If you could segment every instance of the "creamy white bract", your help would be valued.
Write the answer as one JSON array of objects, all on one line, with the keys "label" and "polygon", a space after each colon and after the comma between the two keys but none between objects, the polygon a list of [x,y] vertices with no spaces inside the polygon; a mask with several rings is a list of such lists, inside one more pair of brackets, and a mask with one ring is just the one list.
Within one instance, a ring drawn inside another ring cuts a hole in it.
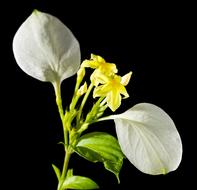
[{"label": "creamy white bract", "polygon": [[33,77],[42,81],[48,81],[53,83],[57,81],[61,81],[73,75],[78,71],[80,64],[80,50],[78,42],[72,33],[60,20],[53,16],[45,13],[40,12],[35,10],[25,21],[20,27],[16,33],[14,37],[13,44],[13,49],[15,58],[17,62],[21,69],[29,75]]}]

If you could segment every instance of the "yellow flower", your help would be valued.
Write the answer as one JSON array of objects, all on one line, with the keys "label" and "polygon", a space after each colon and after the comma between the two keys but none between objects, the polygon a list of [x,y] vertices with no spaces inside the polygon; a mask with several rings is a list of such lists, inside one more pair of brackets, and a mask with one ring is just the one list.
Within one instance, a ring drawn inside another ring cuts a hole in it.
[{"label": "yellow flower", "polygon": [[101,56],[96,56],[98,55],[91,54],[91,59],[89,60],[85,60],[83,61],[81,66],[84,67],[89,67],[95,69],[104,74],[108,76],[112,75],[113,74],[118,72],[118,71],[115,64],[106,62]]},{"label": "yellow flower", "polygon": [[95,87],[93,94],[93,97],[106,97],[106,99],[105,99],[109,108],[114,112],[121,104],[121,99],[122,99],[121,95],[125,96],[123,97],[128,99],[129,95],[127,92],[125,87],[128,83],[130,79],[132,72],[129,72],[129,73],[122,77],[115,75],[111,77],[107,77],[104,75],[100,73],[100,78],[96,80],[102,85]]}]

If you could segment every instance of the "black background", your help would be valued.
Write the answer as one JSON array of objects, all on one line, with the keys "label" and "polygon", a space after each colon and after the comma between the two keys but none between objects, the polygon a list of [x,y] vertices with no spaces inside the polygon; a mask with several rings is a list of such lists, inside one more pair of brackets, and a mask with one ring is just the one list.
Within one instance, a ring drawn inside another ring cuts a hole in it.
[{"label": "black background", "polygon": [[[57,182],[51,164],[55,164],[61,168],[63,159],[63,147],[57,144],[63,137],[55,101],[54,91],[51,84],[38,81],[25,74],[16,64],[12,51],[12,40],[16,31],[22,23],[31,13],[35,8],[41,11],[49,13],[57,17],[70,28],[80,43],[81,48],[82,60],[90,57],[90,53],[98,54],[104,57],[107,61],[117,63],[119,74],[123,75],[131,70],[133,71],[132,78],[127,88],[131,98],[123,101],[121,108],[117,110],[117,114],[124,111],[136,104],[142,102],[147,102],[155,104],[163,108],[173,119],[181,136],[183,143],[183,157],[180,167],[175,171],[164,176],[150,176],[142,173],[125,159],[120,175],[121,184],[118,185],[115,176],[109,172],[105,171],[102,164],[93,164],[73,154],[70,164],[74,169],[75,174],[90,177],[96,181],[102,189],[111,189],[116,190],[140,188],[144,186],[154,189],[162,187],[168,188],[173,185],[177,187],[184,182],[188,187],[192,184],[196,166],[195,127],[195,111],[191,110],[196,107],[193,99],[195,87],[195,74],[192,74],[192,64],[197,63],[192,58],[194,51],[193,45],[195,44],[193,36],[194,29],[192,5],[187,5],[179,3],[170,4],[140,3],[138,5],[122,1],[118,3],[104,3],[100,1],[81,3],[77,1],[56,1],[52,3],[46,2],[29,2],[7,5],[1,5],[1,66],[1,96],[1,108],[3,112],[1,128],[2,164],[2,172],[8,189],[41,189],[52,190],[56,189]],[[64,107],[68,106],[74,87],[75,76],[64,81],[62,85],[62,94]],[[116,136],[113,122],[105,122],[93,126],[90,130],[106,131]],[[89,102],[89,106],[93,105]]]}]

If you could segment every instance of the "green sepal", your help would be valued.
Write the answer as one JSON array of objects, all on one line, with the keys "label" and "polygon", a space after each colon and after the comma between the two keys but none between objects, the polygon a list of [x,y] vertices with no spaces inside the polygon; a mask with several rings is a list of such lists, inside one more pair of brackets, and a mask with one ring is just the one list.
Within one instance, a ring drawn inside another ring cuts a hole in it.
[{"label": "green sepal", "polygon": [[103,162],[105,168],[115,174],[117,178],[118,182],[120,182],[119,177],[119,173],[121,169],[123,161],[124,156],[121,150],[118,142],[116,138],[111,135],[107,133],[101,132],[93,132],[82,136],[79,140],[75,148],[74,148],[76,153],[88,160],[92,162]]},{"label": "green sepal", "polygon": [[72,177],[73,175],[73,169],[69,169],[67,172],[66,178]]}]

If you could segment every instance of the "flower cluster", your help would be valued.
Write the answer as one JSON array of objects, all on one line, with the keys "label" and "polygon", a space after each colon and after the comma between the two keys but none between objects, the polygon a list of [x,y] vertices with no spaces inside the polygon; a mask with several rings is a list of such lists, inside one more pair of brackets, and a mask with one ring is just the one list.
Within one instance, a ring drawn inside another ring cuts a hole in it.
[{"label": "flower cluster", "polygon": [[132,72],[130,72],[122,77],[116,74],[118,71],[115,64],[106,62],[101,56],[96,56],[98,55],[91,54],[91,58],[92,59],[83,61],[81,67],[89,67],[96,70],[92,73],[92,74],[90,78],[95,87],[93,94],[93,98],[100,97],[105,97],[104,102],[106,102],[108,106],[113,112],[116,111],[121,104],[122,95],[126,98],[130,97],[126,90],[125,86],[129,83],[131,76]]}]

